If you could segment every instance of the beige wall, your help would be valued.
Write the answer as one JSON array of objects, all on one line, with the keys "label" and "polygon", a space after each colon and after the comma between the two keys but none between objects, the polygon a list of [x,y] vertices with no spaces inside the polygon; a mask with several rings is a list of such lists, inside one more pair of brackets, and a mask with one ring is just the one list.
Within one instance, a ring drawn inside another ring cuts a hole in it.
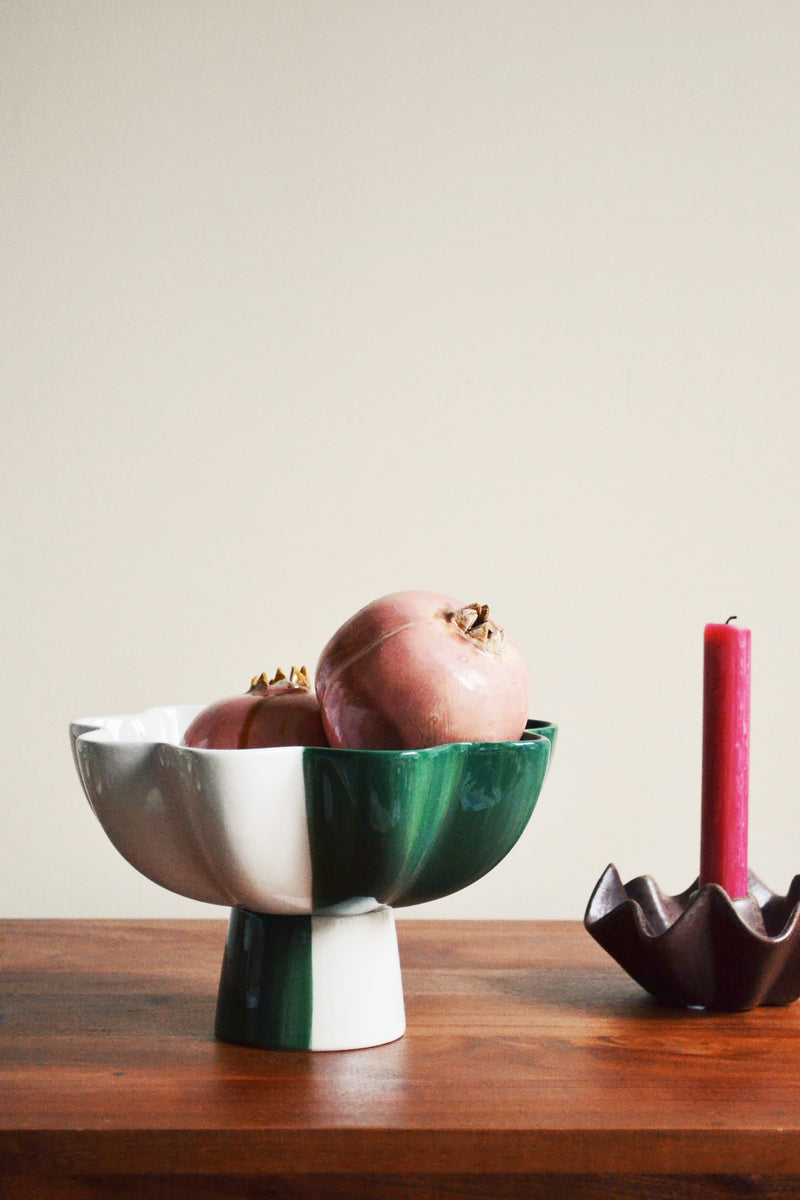
[{"label": "beige wall", "polygon": [[800,5],[780,2],[340,2],[6,0],[0,7],[3,497],[3,764],[0,821],[0,915],[202,915],[208,910],[151,886],[120,859],[94,821],[73,770],[66,736],[70,718],[243,691],[252,673],[314,660],[331,630],[363,602],[395,588],[426,587],[489,601],[529,659],[534,713],[561,724],[561,744],[539,807],[518,848],[481,884],[424,911],[440,915],[578,917],[607,862],[678,891],[694,878],[698,858],[702,625],[735,613],[753,629],[752,865],[780,890],[800,868],[798,396],[800,329]]}]

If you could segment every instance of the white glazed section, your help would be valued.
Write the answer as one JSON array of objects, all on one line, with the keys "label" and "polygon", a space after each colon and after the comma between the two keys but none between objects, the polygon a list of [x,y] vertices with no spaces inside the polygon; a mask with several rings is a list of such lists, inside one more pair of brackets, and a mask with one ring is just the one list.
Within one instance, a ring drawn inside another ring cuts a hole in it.
[{"label": "white glazed section", "polygon": [[309,913],[311,909],[311,866],[307,827],[301,746],[250,750],[197,750],[180,746],[183,733],[201,706],[167,706],[128,716],[86,718],[71,726],[75,762],[89,802],[114,847],[140,872],[163,887],[193,899],[228,906],[242,906],[262,913]]},{"label": "white glazed section", "polygon": [[368,913],[346,916],[312,916],[311,957],[313,1003],[310,1042],[310,1050],[356,1049],[383,1044],[400,1038],[405,1030],[405,1010],[394,914],[391,908],[385,906]]}]

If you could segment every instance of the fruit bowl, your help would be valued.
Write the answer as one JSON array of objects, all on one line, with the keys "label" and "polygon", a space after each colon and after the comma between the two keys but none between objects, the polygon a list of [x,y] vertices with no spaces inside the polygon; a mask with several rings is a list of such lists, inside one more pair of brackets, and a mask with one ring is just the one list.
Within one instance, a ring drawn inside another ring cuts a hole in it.
[{"label": "fruit bowl", "polygon": [[184,731],[202,706],[165,706],[130,715],[89,718],[72,723],[71,736],[76,767],[89,803],[113,845],[140,873],[176,894],[232,908],[218,1001],[216,1031],[221,1039],[282,1048],[346,1048],[392,1040],[403,1033],[404,1018],[393,909],[439,898],[467,886],[491,870],[513,848],[531,817],[548,769],[557,729],[546,721],[529,721],[519,742],[456,743],[413,751],[370,751],[301,747],[237,750],[190,749],[181,744]]}]

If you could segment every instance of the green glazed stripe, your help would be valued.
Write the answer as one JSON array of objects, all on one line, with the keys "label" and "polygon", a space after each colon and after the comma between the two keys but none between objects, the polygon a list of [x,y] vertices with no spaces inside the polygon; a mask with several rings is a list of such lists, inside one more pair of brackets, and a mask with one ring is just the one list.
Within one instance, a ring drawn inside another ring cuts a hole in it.
[{"label": "green glazed stripe", "polygon": [[549,740],[551,748],[550,753],[550,762],[552,762],[553,754],[555,750],[558,736],[558,728],[557,726],[543,720],[529,719],[526,725],[526,729],[523,735],[523,740],[527,740],[535,736],[541,736],[545,737]]},{"label": "green glazed stripe", "polygon": [[538,724],[517,743],[458,743],[407,752],[304,749],[303,763],[312,872],[312,905],[317,910],[358,896],[368,896],[398,907],[435,899],[465,887],[492,869],[513,847],[530,819],[548,768],[555,727]]},{"label": "green glazed stripe", "polygon": [[[548,768],[557,728],[542,722],[530,722],[520,743],[460,743],[407,752],[329,750],[315,747],[303,750],[303,768],[312,874],[312,906],[316,911],[363,895],[398,907],[441,897],[468,885],[493,868],[517,842],[534,809]],[[315,918],[309,915],[269,915],[235,907],[231,912],[219,989],[215,1033],[222,1040],[258,1047],[305,1050],[312,1048],[313,1018],[312,938]]]},{"label": "green glazed stripe", "polygon": [[218,994],[215,1033],[221,1040],[265,1048],[308,1049],[311,1043],[313,998],[311,954],[312,920],[310,916],[261,914],[235,907],[231,912]]}]

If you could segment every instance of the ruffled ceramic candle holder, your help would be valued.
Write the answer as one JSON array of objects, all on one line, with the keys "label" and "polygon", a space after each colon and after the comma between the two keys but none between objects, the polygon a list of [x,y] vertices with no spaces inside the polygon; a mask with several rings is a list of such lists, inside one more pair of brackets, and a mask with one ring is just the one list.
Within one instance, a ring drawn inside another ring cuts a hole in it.
[{"label": "ruffled ceramic candle holder", "polygon": [[87,798],[111,842],[132,865],[150,879],[180,895],[232,908],[219,985],[215,1032],[220,1039],[261,1047],[292,1049],[347,1049],[380,1044],[401,1037],[406,1026],[393,908],[441,898],[470,884],[491,870],[514,846],[530,819],[548,769],[557,729],[546,721],[529,721],[521,741],[508,743],[459,743],[415,751],[366,751],[295,747],[239,750],[198,750],[181,745],[184,731],[201,707],[158,707],[136,715],[85,719],[71,725],[74,758]]},{"label": "ruffled ceramic candle holder", "polygon": [[589,901],[584,920],[586,929],[635,981],[665,1005],[744,1012],[759,1005],[788,1005],[800,996],[800,876],[795,877],[786,896],[775,895],[750,871],[748,896],[733,901],[718,884],[693,885],[680,895],[666,896],[649,876],[640,876],[624,885],[615,867],[610,865],[597,883]]}]

